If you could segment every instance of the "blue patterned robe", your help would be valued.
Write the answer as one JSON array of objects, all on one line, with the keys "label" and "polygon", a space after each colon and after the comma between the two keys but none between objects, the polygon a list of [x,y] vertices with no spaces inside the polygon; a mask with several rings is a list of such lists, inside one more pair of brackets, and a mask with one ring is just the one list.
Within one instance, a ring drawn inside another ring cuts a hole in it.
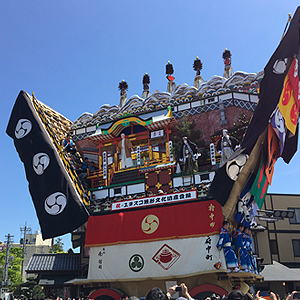
[{"label": "blue patterned robe", "polygon": [[253,255],[252,250],[252,240],[250,236],[248,234],[244,233],[243,234],[243,240],[244,246],[247,252],[248,259],[250,267],[249,269],[257,273],[257,269],[256,260]]},{"label": "blue patterned robe", "polygon": [[[225,258],[226,260],[227,268],[235,268],[239,265],[238,264],[237,258],[233,249],[231,246],[231,239],[228,231],[224,228],[222,228],[220,232],[220,236],[217,244],[217,248],[220,246],[224,251]],[[230,246],[225,246],[225,244],[229,245],[227,244],[230,243]]]},{"label": "blue patterned robe", "polygon": [[240,261],[241,269],[244,270],[249,268],[245,254],[246,250],[243,243],[242,232],[238,229],[233,232],[233,243],[235,247],[235,251],[236,255]]}]

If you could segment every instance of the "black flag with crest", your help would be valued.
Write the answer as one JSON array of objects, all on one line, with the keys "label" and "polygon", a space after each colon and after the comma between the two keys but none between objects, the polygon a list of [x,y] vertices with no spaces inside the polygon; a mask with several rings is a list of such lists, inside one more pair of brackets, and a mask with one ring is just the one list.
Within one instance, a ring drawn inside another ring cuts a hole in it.
[{"label": "black flag with crest", "polygon": [[[232,163],[238,158],[248,158],[259,137],[265,130],[270,122],[270,118],[277,106],[282,92],[284,81],[292,61],[295,56],[299,59],[300,19],[300,7],[298,7],[293,17],[287,32],[272,56],[264,69],[264,76],[260,84],[260,100],[257,106],[250,123],[240,149],[235,152],[224,165],[217,170],[211,186],[210,193],[221,205],[225,204],[229,196],[236,179],[242,171],[244,165],[236,166]],[[298,125],[295,136],[287,133],[283,151],[281,155],[285,162],[289,162],[294,154],[297,150],[298,138]],[[234,172],[230,172],[231,168]],[[299,73],[300,68],[297,69]]]},{"label": "black flag with crest", "polygon": [[41,228],[43,239],[56,237],[70,232],[76,229],[87,221],[89,215],[82,201],[82,199],[75,187],[64,164],[47,131],[40,119],[29,95],[25,92],[21,91],[14,105],[6,132],[13,139],[16,148],[21,160],[24,164],[27,179],[29,183],[29,188],[34,204]]},{"label": "black flag with crest", "polygon": [[[264,76],[260,84],[260,93],[259,97],[260,99],[248,128],[244,139],[241,148],[246,148],[249,150],[253,148],[259,136],[267,127],[271,116],[278,104],[283,87],[284,81],[292,61],[295,56],[299,58],[300,28],[300,7],[298,7],[292,19],[288,30],[264,69]],[[298,129],[295,136],[287,135],[285,142],[285,147],[281,156],[287,164],[297,150],[298,136]]]}]

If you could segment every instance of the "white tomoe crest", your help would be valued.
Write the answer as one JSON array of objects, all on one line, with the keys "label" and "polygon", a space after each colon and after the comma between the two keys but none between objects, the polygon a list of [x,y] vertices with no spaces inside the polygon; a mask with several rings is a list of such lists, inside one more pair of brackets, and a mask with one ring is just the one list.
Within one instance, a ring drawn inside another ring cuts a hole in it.
[{"label": "white tomoe crest", "polygon": [[30,120],[26,119],[19,119],[15,128],[15,137],[18,139],[20,139],[26,136],[30,132],[32,128],[32,124]]},{"label": "white tomoe crest", "polygon": [[51,215],[57,215],[61,213],[63,213],[62,212],[66,206],[67,202],[66,196],[63,193],[59,192],[55,192],[46,198],[44,205],[44,207],[47,213]]},{"label": "white tomoe crest", "polygon": [[49,156],[45,153],[38,153],[34,155],[33,158],[32,162],[33,168],[37,175],[41,175],[43,174],[45,170],[48,166],[50,162],[50,160]]}]

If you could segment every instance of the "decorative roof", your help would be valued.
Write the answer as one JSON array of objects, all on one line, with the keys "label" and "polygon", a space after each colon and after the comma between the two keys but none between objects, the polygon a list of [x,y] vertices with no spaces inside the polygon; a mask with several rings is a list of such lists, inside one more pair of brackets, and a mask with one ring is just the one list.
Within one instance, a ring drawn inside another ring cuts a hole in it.
[{"label": "decorative roof", "polygon": [[[45,125],[45,126],[49,126],[54,134],[55,138],[59,144],[61,139],[64,138],[71,128],[72,122],[61,114],[51,108],[40,101],[33,97],[33,103],[40,117]],[[27,96],[31,97],[30,95]]]},{"label": "decorative roof", "polygon": [[169,105],[174,106],[183,103],[211,97],[231,91],[236,91],[254,94],[258,94],[259,83],[262,79],[264,74],[263,71],[256,74],[254,73],[247,73],[239,71],[234,73],[231,77],[227,79],[221,76],[214,76],[206,82],[203,82],[198,89],[196,87],[185,84],[178,85],[174,91],[171,94],[167,92],[154,91],[150,96],[145,99],[142,98],[137,95],[130,97],[124,106],[120,107],[116,105],[111,106],[107,104],[102,105],[96,113],[83,113],[78,119],[74,121],[71,129],[75,129],[107,122],[128,116],[142,114],[140,113],[150,112],[157,109],[167,108]]},{"label": "decorative roof", "polygon": [[58,253],[54,254],[33,254],[30,260],[26,269],[26,273],[48,272],[69,271],[80,271],[80,254]]},{"label": "decorative roof", "polygon": [[125,127],[129,126],[130,123],[141,125],[150,131],[154,131],[157,130],[162,129],[171,124],[177,124],[177,122],[170,112],[166,113],[168,114],[163,114],[156,116],[151,117],[146,120],[144,120],[136,116],[132,116],[125,118],[120,119],[115,122],[110,124],[110,127],[105,130],[99,127],[93,135],[87,137],[88,140],[95,141],[103,141],[110,140],[119,135]]}]

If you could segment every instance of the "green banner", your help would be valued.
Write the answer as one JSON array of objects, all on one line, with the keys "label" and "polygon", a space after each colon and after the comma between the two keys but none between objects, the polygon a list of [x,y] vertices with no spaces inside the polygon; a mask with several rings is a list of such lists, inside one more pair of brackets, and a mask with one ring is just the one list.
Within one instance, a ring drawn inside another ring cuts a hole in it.
[{"label": "green banner", "polygon": [[263,205],[268,188],[269,185],[268,182],[265,172],[266,165],[264,159],[263,151],[262,150],[261,156],[261,160],[259,168],[253,184],[251,188],[250,193],[253,195],[256,202],[259,208],[260,210],[262,206]]}]

